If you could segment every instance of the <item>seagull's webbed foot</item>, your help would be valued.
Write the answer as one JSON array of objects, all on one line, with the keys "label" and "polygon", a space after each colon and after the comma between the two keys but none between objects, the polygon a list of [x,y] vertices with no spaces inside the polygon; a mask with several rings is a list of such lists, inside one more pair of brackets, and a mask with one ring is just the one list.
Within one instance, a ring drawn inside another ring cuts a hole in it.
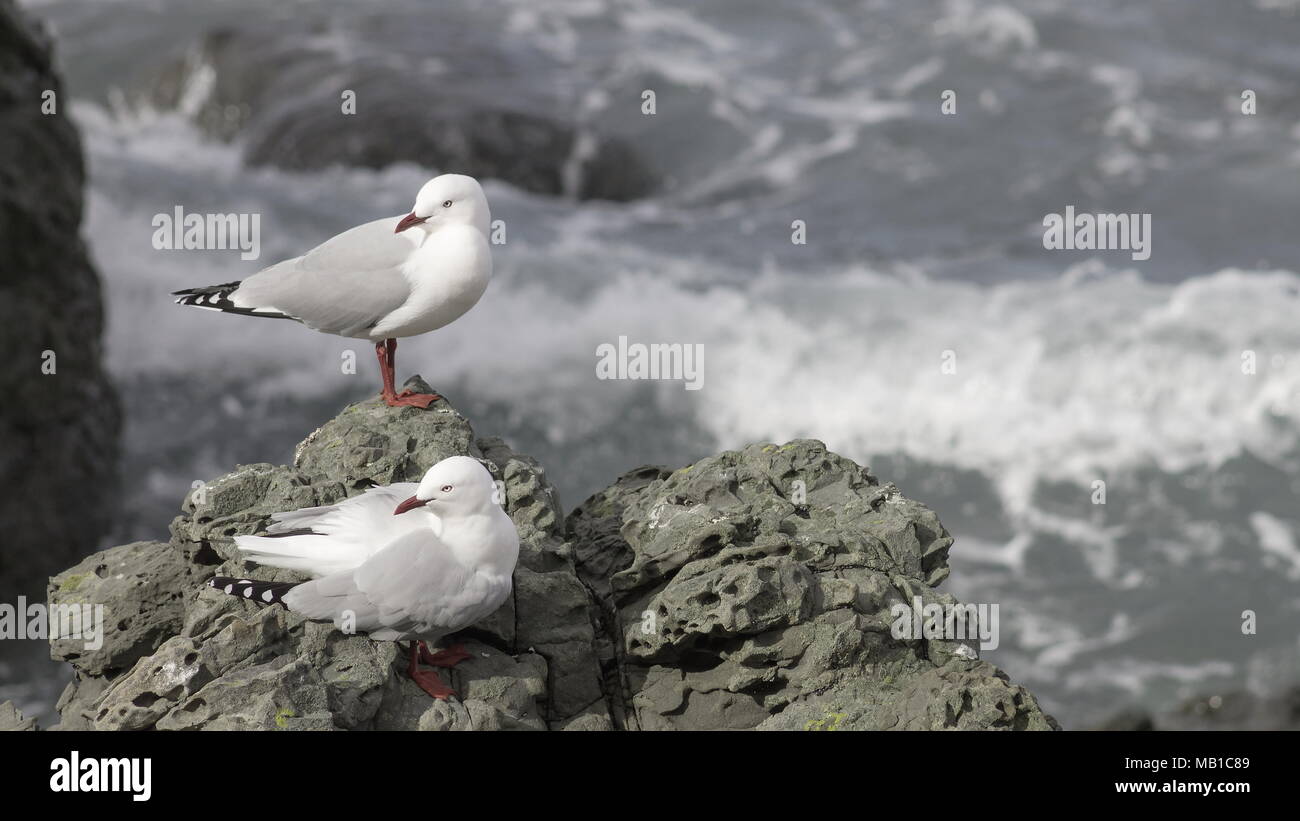
[{"label": "seagull's webbed foot", "polygon": [[435,699],[444,700],[457,695],[455,691],[443,682],[436,671],[418,669],[418,656],[428,654],[423,642],[411,642],[408,670],[408,675],[422,690]]},{"label": "seagull's webbed foot", "polygon": [[443,682],[436,671],[418,670],[410,674],[412,679],[417,685],[434,699],[446,700],[458,694]]},{"label": "seagull's webbed foot", "polygon": [[403,407],[408,406],[426,409],[435,401],[442,397],[437,394],[419,394],[408,389],[399,394],[384,391],[381,395],[386,404],[391,407]]},{"label": "seagull's webbed foot", "polygon": [[472,658],[472,654],[465,651],[463,645],[457,644],[433,654],[422,640],[419,644],[419,659],[425,664],[436,667],[451,668],[463,661]]},{"label": "seagull's webbed foot", "polygon": [[395,390],[395,363],[397,339],[387,339],[375,343],[376,356],[381,370],[382,384],[381,397],[389,407],[414,407],[426,409],[441,396],[435,394],[421,394],[407,389],[398,394]]}]

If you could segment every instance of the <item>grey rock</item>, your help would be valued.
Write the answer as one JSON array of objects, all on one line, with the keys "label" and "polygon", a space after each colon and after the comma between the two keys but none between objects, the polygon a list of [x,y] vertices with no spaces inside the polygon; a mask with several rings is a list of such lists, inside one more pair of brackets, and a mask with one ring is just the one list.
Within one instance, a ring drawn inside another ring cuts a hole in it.
[{"label": "grey rock", "polygon": [[458,692],[460,699],[452,701],[433,701],[405,676],[389,677],[382,708],[374,729],[468,730],[526,729],[539,730],[548,729],[544,714],[547,690],[547,664],[544,658],[534,653],[508,654],[472,640],[464,645],[472,657],[444,674],[444,680]]},{"label": "grey rock", "polygon": [[[93,550],[111,523],[115,497],[120,407],[101,363],[103,315],[99,281],[79,235],[82,214],[84,170],[78,134],[65,113],[70,101],[53,69],[50,40],[11,0],[0,0],[0,260],[0,396],[0,442],[0,521],[5,522],[5,543],[0,555],[0,598],[10,602],[19,594],[35,598],[51,573]],[[77,516],[66,515],[66,491],[78,487]],[[57,109],[49,115],[42,110],[43,93],[54,92]],[[52,362],[54,373],[42,372]]]},{"label": "grey rock", "polygon": [[612,717],[632,729],[1056,729],[1056,722],[1041,711],[1032,695],[985,661],[963,640],[894,639],[892,609],[919,596],[924,604],[956,604],[952,597],[932,589],[948,576],[947,553],[953,541],[933,513],[851,461],[830,453],[820,441],[802,440],[783,445],[759,444],[711,457],[674,472],[646,468],[628,474],[577,509],[567,520],[580,575],[599,600],[606,639],[601,656]]},{"label": "grey rock", "polygon": [[136,542],[95,553],[49,580],[48,595],[52,615],[60,608],[72,608],[83,614],[102,607],[104,632],[101,646],[92,649],[85,637],[51,638],[51,657],[69,662],[81,674],[112,677],[132,666],[142,657],[150,654],[181,627],[185,612],[184,599],[197,582],[196,568],[180,547],[161,542]]},{"label": "grey rock", "polygon": [[65,730],[76,731],[93,729],[97,704],[104,693],[112,683],[110,679],[99,675],[88,675],[77,672],[74,667],[73,680],[67,685],[56,703],[56,709],[60,716],[60,722],[49,729],[57,731]]},{"label": "grey rock", "polygon": [[11,701],[0,702],[0,731],[34,731],[38,729],[35,719],[25,718]]},{"label": "grey rock", "polygon": [[565,525],[574,541],[579,575],[583,582],[596,593],[601,600],[608,600],[610,593],[610,580],[614,574],[629,567],[633,560],[633,552],[619,532],[623,524],[623,512],[628,503],[636,498],[649,483],[670,476],[672,472],[652,465],[625,473],[610,486],[592,497],[569,515]]},{"label": "grey rock", "polygon": [[151,728],[166,714],[213,679],[217,674],[213,648],[196,644],[192,638],[176,636],[169,639],[151,656],[143,659],[111,686],[100,700],[94,726],[98,730],[138,730]]},{"label": "grey rock", "polygon": [[156,721],[156,729],[261,730],[293,729],[312,730],[336,729],[329,709],[327,687],[319,670],[307,661],[286,653],[263,663],[231,671],[212,681]]},{"label": "grey rock", "polygon": [[615,729],[608,715],[593,712],[582,714],[563,724],[559,729],[566,731],[601,732],[607,732]]}]

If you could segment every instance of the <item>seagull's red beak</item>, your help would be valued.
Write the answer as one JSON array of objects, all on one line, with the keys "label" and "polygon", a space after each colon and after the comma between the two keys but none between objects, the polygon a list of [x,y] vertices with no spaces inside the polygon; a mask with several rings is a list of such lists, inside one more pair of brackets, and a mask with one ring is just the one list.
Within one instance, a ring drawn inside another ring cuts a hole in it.
[{"label": "seagull's red beak", "polygon": [[429,217],[418,217],[412,212],[400,220],[395,229],[395,233],[400,233],[411,227],[422,223],[426,221]]},{"label": "seagull's red beak", "polygon": [[421,500],[413,496],[400,503],[394,511],[394,515],[399,515],[423,506],[426,504],[426,500]]}]

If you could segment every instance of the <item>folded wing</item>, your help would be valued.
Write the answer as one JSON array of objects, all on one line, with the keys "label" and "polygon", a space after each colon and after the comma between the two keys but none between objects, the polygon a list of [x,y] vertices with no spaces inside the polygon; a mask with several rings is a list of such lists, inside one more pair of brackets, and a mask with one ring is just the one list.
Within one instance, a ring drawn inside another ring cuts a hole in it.
[{"label": "folded wing", "polygon": [[410,294],[410,286],[400,269],[415,248],[409,239],[392,231],[399,218],[393,217],[365,223],[336,236],[302,256],[279,263],[245,279],[229,297],[230,303],[243,310],[265,312],[276,311],[319,331],[344,336],[364,338],[371,327],[405,303]]},{"label": "folded wing", "polygon": [[[367,633],[376,640],[397,640],[418,636],[437,636],[452,632],[479,620],[502,603],[493,585],[456,561],[453,555],[428,529],[403,534],[353,571],[338,573],[297,586],[284,596],[284,602],[294,611],[312,619],[333,621],[337,626]],[[503,590],[510,589],[507,578]]]},{"label": "folded wing", "polygon": [[318,577],[355,570],[373,555],[400,536],[418,528],[418,520],[393,514],[400,502],[414,494],[418,486],[414,483],[397,483],[389,486],[371,488],[362,494],[336,504],[274,514],[266,535],[234,537],[236,544],[249,560],[265,565],[302,571]]}]

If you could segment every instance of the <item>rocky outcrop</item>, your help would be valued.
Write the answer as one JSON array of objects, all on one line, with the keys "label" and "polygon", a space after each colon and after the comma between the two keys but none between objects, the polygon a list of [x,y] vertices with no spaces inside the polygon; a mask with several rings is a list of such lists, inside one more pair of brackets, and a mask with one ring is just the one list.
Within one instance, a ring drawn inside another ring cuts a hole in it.
[{"label": "rocky outcrop", "polygon": [[0,261],[0,396],[0,442],[0,521],[5,522],[4,549],[0,553],[0,599],[9,600],[22,593],[34,598],[52,572],[94,549],[109,525],[120,419],[117,402],[101,364],[102,307],[98,279],[79,236],[84,172],[78,134],[64,113],[66,99],[53,68],[49,41],[10,0],[0,0]]},{"label": "rocky outcrop", "polygon": [[[302,29],[302,38],[287,36],[283,27],[219,30],[204,36],[183,59],[160,69],[148,92],[152,105],[183,110],[209,135],[226,140],[239,136],[248,163],[305,171],[336,165],[377,168],[404,161],[479,177],[505,180],[524,190],[589,199],[628,200],[645,196],[655,188],[654,176],[635,150],[619,138],[600,135],[556,113],[563,110],[553,92],[499,44],[440,23],[428,29],[427,39],[385,39],[381,45],[367,39],[364,30],[351,33],[363,41],[344,51],[301,45],[314,39],[306,32],[318,23],[308,16],[291,22]],[[518,86],[516,93],[504,94],[501,87],[486,89],[482,78],[502,76],[504,86]],[[355,108],[345,114],[343,92],[352,92]],[[378,47],[381,56],[366,58],[367,47]],[[429,54],[440,54],[439,66],[430,66]],[[418,51],[402,52],[404,42],[418,47]]]},{"label": "rocky outcrop", "polygon": [[[545,729],[610,727],[595,652],[591,600],[576,576],[558,505],[540,466],[497,439],[477,438],[467,421],[442,400],[428,411],[390,409],[376,399],[351,406],[299,444],[293,466],[248,465],[191,492],[167,542],[135,543],[99,553],[51,580],[51,604],[104,604],[110,626],[102,648],[86,652],[77,641],[53,643],[52,653],[75,667],[75,679],[59,702],[63,728],[130,729]],[[397,645],[342,634],[278,608],[264,609],[202,586],[202,580],[219,573],[291,580],[300,577],[289,571],[249,570],[233,548],[232,536],[258,531],[275,511],[332,503],[376,484],[417,480],[431,464],[456,453],[484,458],[505,489],[506,506],[522,537],[513,598],[497,613],[467,633],[465,645],[474,657],[458,666],[450,679],[463,699],[434,703],[404,676]]]},{"label": "rocky outcrop", "polygon": [[932,589],[948,575],[947,554],[952,540],[933,513],[851,461],[828,452],[821,442],[806,440],[781,445],[761,444],[711,457],[675,472],[641,468],[581,505],[569,518],[569,535],[576,545],[579,573],[601,603],[605,636],[602,663],[609,675],[614,713],[631,729],[1050,729],[1056,722],[1042,713],[1032,695],[979,657],[975,642],[940,639],[908,641],[892,638],[893,607],[910,608],[914,596],[929,604],[952,605],[952,597]]},{"label": "rocky outcrop", "polygon": [[39,729],[34,719],[25,718],[11,701],[0,702],[0,732],[7,731],[33,731]]},{"label": "rocky outcrop", "polygon": [[[190,493],[167,541],[129,544],[96,554],[50,581],[51,604],[104,604],[109,625],[102,648],[88,650],[76,641],[55,642],[51,650],[77,671],[59,704],[63,729],[632,729],[1051,728],[1032,696],[959,642],[892,639],[888,608],[917,594],[929,602],[952,601],[932,588],[946,576],[950,538],[931,512],[815,441],[759,445],[709,458],[675,472],[649,467],[628,474],[564,519],[542,466],[497,439],[477,437],[467,420],[441,399],[427,411],[388,408],[375,399],[350,406],[299,444],[292,466],[247,465]],[[506,509],[518,527],[522,543],[513,596],[498,612],[460,636],[472,656],[450,674],[461,699],[433,702],[405,676],[399,648],[208,589],[201,582],[215,574],[294,581],[294,572],[247,566],[233,549],[232,536],[258,531],[276,511],[335,502],[375,484],[414,480],[430,465],[454,453],[481,457],[504,487]]]}]

